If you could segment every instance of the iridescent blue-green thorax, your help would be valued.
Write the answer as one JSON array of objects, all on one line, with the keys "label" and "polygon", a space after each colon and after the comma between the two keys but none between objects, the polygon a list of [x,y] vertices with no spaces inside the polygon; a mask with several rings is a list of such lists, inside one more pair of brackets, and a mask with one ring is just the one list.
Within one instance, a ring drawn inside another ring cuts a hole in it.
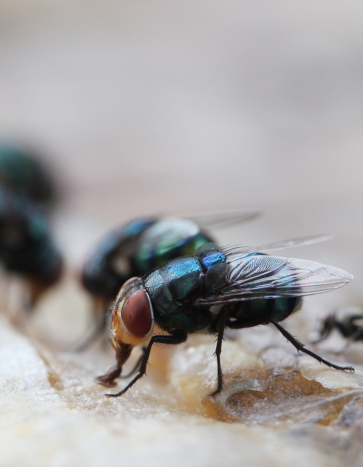
[{"label": "iridescent blue-green thorax", "polygon": [[194,299],[203,295],[207,276],[215,270],[219,270],[221,264],[225,263],[226,256],[212,244],[208,244],[198,250],[199,254],[193,256],[183,257],[174,260],[143,277],[145,288],[149,294],[152,302],[157,323],[164,329],[170,332],[175,329],[182,329],[188,332],[197,332],[209,327],[212,317],[210,311],[204,307],[196,309],[193,305]]}]

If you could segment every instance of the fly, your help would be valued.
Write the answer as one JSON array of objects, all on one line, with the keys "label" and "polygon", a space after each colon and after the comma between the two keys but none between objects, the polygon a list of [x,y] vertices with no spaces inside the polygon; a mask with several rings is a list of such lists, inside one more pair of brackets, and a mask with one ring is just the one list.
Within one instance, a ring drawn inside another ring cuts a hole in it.
[{"label": "fly", "polygon": [[[217,388],[211,395],[217,395],[222,389],[223,384],[220,358],[225,328],[240,329],[271,323],[300,351],[335,369],[353,371],[352,367],[343,367],[333,364],[307,349],[278,323],[300,309],[303,296],[327,292],[338,288],[350,282],[352,275],[340,269],[305,260],[272,256],[261,253],[264,249],[280,248],[313,242],[313,238],[279,243],[256,248],[234,249],[220,248],[214,244],[204,244],[192,255],[175,259],[141,277],[132,278],[124,284],[111,308],[111,343],[116,353],[116,364],[104,375],[97,378],[98,382],[110,386],[121,375],[123,367],[135,346],[142,346],[142,355],[132,373],[138,372],[127,386],[116,394],[106,394],[112,397],[120,396],[133,386],[145,373],[152,346],[157,343],[175,345],[186,341],[189,333],[206,332],[217,336],[216,354],[217,366]],[[221,306],[217,315],[210,311],[216,305]],[[156,334],[157,327],[167,334]]]},{"label": "fly", "polygon": [[30,297],[29,304],[30,309],[47,289],[58,281],[61,275],[63,262],[60,254],[53,241],[48,220],[42,208],[31,202],[26,198],[16,196],[0,187],[0,262],[6,271],[24,278],[29,290]]},{"label": "fly", "polygon": [[40,160],[35,152],[28,148],[24,148],[16,145],[0,142],[0,184],[15,195],[19,197],[23,197],[35,203],[40,204],[44,207],[49,207],[53,205],[57,199],[57,188],[52,174],[44,163]]}]

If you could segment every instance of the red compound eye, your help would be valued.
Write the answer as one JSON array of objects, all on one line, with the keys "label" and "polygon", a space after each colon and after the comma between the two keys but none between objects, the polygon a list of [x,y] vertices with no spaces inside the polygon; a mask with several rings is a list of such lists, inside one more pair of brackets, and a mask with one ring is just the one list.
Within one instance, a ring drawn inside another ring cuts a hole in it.
[{"label": "red compound eye", "polygon": [[144,290],[139,289],[132,293],[130,297],[125,302],[122,308],[121,315],[123,323],[129,333],[130,333],[136,337],[143,338],[150,332],[153,322],[153,315],[150,303],[146,293]]}]

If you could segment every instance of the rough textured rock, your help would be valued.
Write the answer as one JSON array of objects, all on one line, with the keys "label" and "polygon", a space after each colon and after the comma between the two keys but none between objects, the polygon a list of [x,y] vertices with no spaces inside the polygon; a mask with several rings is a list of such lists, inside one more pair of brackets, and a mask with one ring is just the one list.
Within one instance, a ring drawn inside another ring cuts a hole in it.
[{"label": "rough textured rock", "polygon": [[[105,388],[95,383],[94,377],[112,365],[114,356],[107,347],[95,344],[90,350],[82,354],[57,350],[51,344],[54,332],[58,330],[58,340],[69,338],[63,346],[70,348],[71,334],[80,331],[84,323],[77,319],[68,321],[69,330],[57,326],[57,309],[53,310],[53,320],[49,320],[52,300],[57,301],[55,296],[49,298],[47,306],[30,319],[24,316],[23,323],[29,320],[26,332],[15,329],[4,316],[0,320],[0,362],[1,370],[0,429],[1,465],[57,466],[104,465],[110,464],[164,466],[174,465],[217,466],[222,462],[234,466],[243,464],[264,465],[340,465],[346,461],[359,463],[362,455],[361,443],[363,414],[363,378],[359,344],[354,344],[351,353],[339,356],[326,354],[330,359],[353,362],[357,369],[354,375],[326,368],[308,357],[297,357],[293,349],[273,330],[267,327],[236,333],[224,341],[222,357],[225,385],[223,392],[214,398],[208,396],[215,386],[216,372],[213,336],[192,336],[187,343],[173,350],[159,348],[155,350],[147,376],[120,399],[104,397]],[[56,293],[73,300],[79,292],[66,284]],[[46,338],[34,337],[41,328],[46,329],[47,322],[51,322]]]}]

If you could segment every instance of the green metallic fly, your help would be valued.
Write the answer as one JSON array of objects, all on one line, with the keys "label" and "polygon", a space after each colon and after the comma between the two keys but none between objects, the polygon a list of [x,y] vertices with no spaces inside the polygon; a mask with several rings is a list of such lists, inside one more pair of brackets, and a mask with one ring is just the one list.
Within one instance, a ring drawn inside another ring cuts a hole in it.
[{"label": "green metallic fly", "polygon": [[31,149],[17,145],[4,142],[0,142],[0,185],[15,196],[23,197],[34,203],[47,207],[54,204],[58,195],[55,181],[51,172],[43,161],[41,161],[36,152]]},{"label": "green metallic fly", "polygon": [[54,243],[50,229],[49,221],[42,208],[25,198],[16,196],[0,187],[0,263],[7,272],[21,277],[25,280],[30,294],[28,306],[32,308],[44,292],[58,281],[62,273],[63,263],[61,256]]},{"label": "green metallic fly", "polygon": [[0,147],[0,263],[6,272],[16,275],[24,279],[29,289],[29,295],[28,307],[32,308],[46,290],[57,282],[61,276],[63,262],[60,254],[54,243],[47,214],[44,208],[51,206],[55,202],[56,193],[52,176],[44,165],[31,150],[25,149],[15,145],[1,142]]},{"label": "green metallic fly", "polygon": [[220,393],[223,384],[220,357],[225,328],[240,329],[271,323],[298,349],[330,367],[342,370],[354,371],[353,367],[343,367],[333,364],[308,350],[278,324],[300,308],[303,296],[327,292],[338,288],[350,282],[352,275],[340,269],[311,261],[266,255],[260,251],[294,246],[320,241],[324,237],[309,237],[260,247],[236,249],[221,248],[212,243],[201,246],[194,254],[174,259],[140,277],[132,278],[124,284],[111,308],[111,343],[116,352],[116,364],[104,375],[97,379],[100,383],[110,386],[114,384],[114,380],[121,375],[123,367],[135,346],[142,346],[142,355],[132,373],[138,372],[127,386],[118,393],[107,395],[114,397],[121,396],[144,375],[152,346],[157,343],[174,345],[185,342],[190,333],[209,333],[217,336],[216,356],[217,360],[217,387],[212,395]]}]

